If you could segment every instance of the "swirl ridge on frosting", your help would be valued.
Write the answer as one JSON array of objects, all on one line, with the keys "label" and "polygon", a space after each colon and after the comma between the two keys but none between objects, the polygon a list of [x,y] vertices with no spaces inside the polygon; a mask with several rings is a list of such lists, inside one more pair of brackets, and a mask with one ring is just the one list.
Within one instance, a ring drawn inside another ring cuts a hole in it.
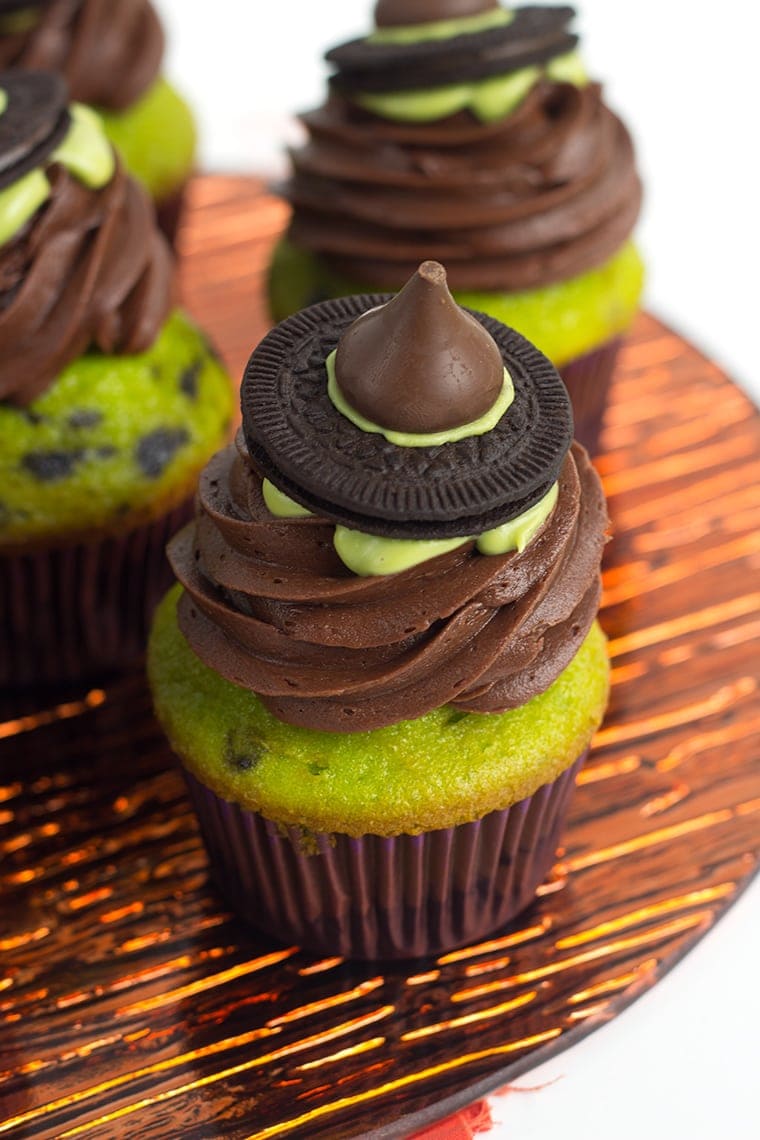
[{"label": "swirl ridge on frosting", "polygon": [[56,162],[47,171],[51,189],[50,198],[26,227],[0,250],[0,398],[24,406],[33,401],[69,362],[93,345],[105,353],[137,353],[152,345],[173,303],[173,260],[168,245],[156,227],[153,209],[144,189],[126,175],[118,160],[113,178],[101,189],[89,189]]},{"label": "swirl ridge on frosting", "polygon": [[351,574],[334,554],[331,523],[317,517],[274,519],[263,502],[260,476],[251,464],[241,432],[236,445],[218,454],[201,477],[197,519],[170,543],[170,560],[184,591],[178,610],[180,629],[199,658],[231,682],[255,691],[273,714],[293,724],[339,732],[365,730],[417,717],[446,703],[468,711],[495,712],[515,707],[548,688],[579,648],[597,612],[600,590],[599,565],[608,522],[601,484],[583,449],[574,444],[560,471],[558,504],[537,536],[523,552],[483,557],[471,544],[389,577],[361,578]]},{"label": "swirl ridge on frosting", "polygon": [[430,123],[404,123],[381,119],[335,91],[322,107],[301,117],[309,136],[306,144],[291,151],[292,174],[282,190],[294,209],[289,234],[296,244],[324,257],[335,270],[374,287],[394,287],[407,278],[422,260],[435,258],[445,262],[452,288],[516,291],[568,279],[604,263],[628,239],[640,211],[642,194],[631,138],[622,121],[604,104],[598,83],[582,87],[540,79],[514,112],[494,122],[481,123],[467,110]]},{"label": "swirl ridge on frosting", "polygon": [[41,4],[30,1],[29,7],[37,17],[19,30],[0,31],[0,70],[16,67],[59,72],[65,77],[74,100],[117,111],[130,106],[144,94],[157,78],[161,66],[165,43],[163,29],[155,10],[149,0],[54,0]]}]

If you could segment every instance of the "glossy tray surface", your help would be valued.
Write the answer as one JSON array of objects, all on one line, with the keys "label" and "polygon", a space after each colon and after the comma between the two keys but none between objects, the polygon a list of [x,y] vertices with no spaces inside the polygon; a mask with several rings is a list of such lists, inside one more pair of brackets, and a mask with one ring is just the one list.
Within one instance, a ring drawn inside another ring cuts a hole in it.
[{"label": "glossy tray surface", "polygon": [[[705,934],[757,869],[760,814],[760,420],[752,404],[718,367],[651,316],[643,315],[622,355],[598,466],[604,478],[615,533],[605,555],[604,623],[614,664],[612,707],[578,786],[564,848],[534,907],[495,939],[436,959],[379,968],[311,958],[253,935],[230,917],[207,881],[206,860],[181,781],[155,723],[140,672],[82,693],[30,698],[2,708],[0,742],[0,1136],[47,1138],[218,1138],[403,1136],[515,1076],[620,1012]],[[237,375],[266,322],[262,293],[267,256],[285,220],[285,209],[250,179],[211,177],[195,181],[183,236],[185,294]]]}]

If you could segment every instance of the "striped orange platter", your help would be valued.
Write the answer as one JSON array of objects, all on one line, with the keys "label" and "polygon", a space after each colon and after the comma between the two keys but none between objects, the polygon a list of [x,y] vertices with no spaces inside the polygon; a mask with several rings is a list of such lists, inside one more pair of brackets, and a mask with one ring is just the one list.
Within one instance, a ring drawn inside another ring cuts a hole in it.
[{"label": "striped orange platter", "polygon": [[[557,1052],[613,1017],[656,982],[710,929],[741,892],[757,868],[760,815],[760,417],[745,395],[712,362],[649,314],[633,329],[614,384],[599,464],[609,500],[615,535],[606,552],[602,619],[613,659],[613,705],[578,785],[564,847],[533,908],[496,938],[431,960],[383,967],[315,959],[265,940],[234,921],[208,883],[206,859],[179,775],[153,718],[140,671],[84,693],[5,707],[0,728],[0,1137],[71,1138],[325,1138],[402,1136],[445,1116]],[[269,252],[286,219],[284,206],[249,178],[201,177],[193,183],[182,242],[185,303],[200,314],[236,374],[266,325],[263,286]]]}]

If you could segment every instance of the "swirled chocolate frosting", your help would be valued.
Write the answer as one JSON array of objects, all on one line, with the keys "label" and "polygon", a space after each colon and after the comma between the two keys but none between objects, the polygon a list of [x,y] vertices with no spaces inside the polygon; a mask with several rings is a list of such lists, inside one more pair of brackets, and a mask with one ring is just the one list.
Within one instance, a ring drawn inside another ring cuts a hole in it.
[{"label": "swirled chocolate frosting", "polygon": [[[540,77],[513,111],[496,121],[482,122],[468,109],[431,122],[402,122],[384,118],[360,106],[361,82],[373,91],[397,90],[399,62],[412,52],[416,65],[404,64],[407,87],[423,87],[422,72],[447,52],[458,54],[458,71],[451,63],[446,84],[495,73],[491,38],[501,42],[515,61],[568,50],[561,37],[572,9],[519,9],[511,26],[449,41],[396,46],[354,41],[327,54],[337,69],[326,104],[301,116],[309,139],[291,152],[292,172],[282,191],[294,209],[289,233],[294,243],[322,257],[333,269],[366,286],[397,289],[422,260],[435,259],[446,264],[451,288],[509,291],[536,288],[571,278],[605,263],[630,236],[640,211],[642,192],[631,139],[622,121],[605,105],[599,84],[580,86]],[[538,16],[546,16],[546,47],[537,32]],[[357,52],[367,64],[364,72],[356,71],[351,56]],[[517,65],[504,56],[503,73]]]},{"label": "swirled chocolate frosting", "polygon": [[152,345],[173,303],[173,260],[165,240],[156,227],[153,209],[145,192],[117,163],[115,175],[102,189],[90,190],[57,163],[47,169],[52,196],[17,236],[0,248],[0,399],[26,406],[45,389],[66,365],[93,345],[107,353],[136,353]]},{"label": "swirled chocolate frosting", "polygon": [[0,71],[14,67],[58,72],[66,78],[72,99],[111,110],[120,110],[130,106],[144,94],[158,76],[164,52],[164,35],[160,21],[149,0],[49,0],[45,3],[31,1],[24,8],[31,13],[29,19],[0,31]]},{"label": "swirled chocolate frosting", "polygon": [[339,561],[332,544],[333,526],[321,518],[274,519],[263,502],[260,477],[251,464],[241,432],[236,443],[215,458],[201,477],[197,520],[175,538],[168,553],[184,591],[178,610],[180,627],[197,656],[229,681],[256,692],[276,717],[294,724],[340,732],[365,730],[417,717],[446,703],[468,711],[493,712],[516,707],[548,687],[576,653],[596,614],[600,593],[599,566],[608,518],[599,480],[584,451],[575,444],[560,473],[558,504],[540,532],[522,553],[482,557],[471,544],[390,577],[358,578]]}]

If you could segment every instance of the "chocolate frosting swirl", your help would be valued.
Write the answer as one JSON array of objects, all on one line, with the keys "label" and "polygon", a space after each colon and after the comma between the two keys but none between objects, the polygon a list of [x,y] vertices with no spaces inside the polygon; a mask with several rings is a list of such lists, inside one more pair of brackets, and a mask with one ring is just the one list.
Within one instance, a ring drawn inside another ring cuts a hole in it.
[{"label": "chocolate frosting swirl", "polygon": [[43,4],[29,3],[27,7],[39,9],[39,19],[28,29],[0,34],[0,70],[14,67],[59,72],[66,78],[72,99],[111,110],[121,110],[133,104],[149,89],[159,73],[164,51],[164,33],[158,17],[149,0],[51,0]]},{"label": "chocolate frosting swirl", "polygon": [[251,465],[241,432],[236,444],[217,455],[201,477],[197,519],[173,540],[168,551],[175,573],[185,588],[178,610],[180,628],[198,657],[229,681],[256,692],[275,715],[293,724],[334,731],[360,731],[414,718],[446,703],[471,711],[493,712],[515,707],[548,688],[577,651],[597,612],[600,590],[599,567],[608,519],[600,482],[583,449],[574,444],[560,474],[558,504],[540,532],[523,552],[497,556],[480,556],[471,544],[390,577],[354,577],[339,560],[332,545],[332,526],[320,518],[274,519],[263,503],[260,477]]},{"label": "chocolate frosting swirl", "polygon": [[50,384],[63,368],[93,344],[103,352],[136,353],[151,346],[173,303],[173,259],[165,240],[157,229],[151,204],[143,188],[127,176],[118,161],[112,180],[100,190],[90,190],[56,163],[47,170],[52,196],[16,238],[0,248],[0,399],[23,406],[29,404]]},{"label": "chocolate frosting swirl", "polygon": [[351,279],[378,288],[396,288],[427,258],[444,262],[453,289],[492,289],[510,291],[534,288],[571,278],[604,263],[629,238],[640,209],[642,193],[631,140],[622,122],[605,106],[597,83],[583,88],[541,80],[510,116],[484,125],[467,111],[430,124],[393,123],[367,113],[337,93],[321,108],[301,117],[310,137],[304,146],[291,152],[293,171],[283,191],[294,207],[289,235],[296,244],[324,257],[331,266]]}]

